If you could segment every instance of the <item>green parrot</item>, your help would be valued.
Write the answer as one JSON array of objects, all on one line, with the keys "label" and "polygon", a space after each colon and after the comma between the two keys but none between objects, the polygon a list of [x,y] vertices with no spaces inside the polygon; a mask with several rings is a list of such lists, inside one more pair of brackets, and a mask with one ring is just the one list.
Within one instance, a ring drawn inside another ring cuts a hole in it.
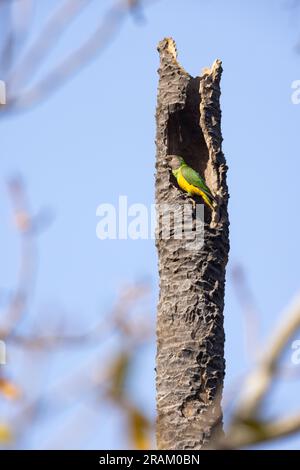
[{"label": "green parrot", "polygon": [[170,155],[170,165],[172,172],[178,183],[179,187],[185,191],[190,195],[196,195],[201,196],[204,202],[209,206],[211,210],[214,210],[213,203],[215,200],[210,190],[207,186],[204,181],[198,173],[185,163],[184,159],[182,157],[175,155]]}]

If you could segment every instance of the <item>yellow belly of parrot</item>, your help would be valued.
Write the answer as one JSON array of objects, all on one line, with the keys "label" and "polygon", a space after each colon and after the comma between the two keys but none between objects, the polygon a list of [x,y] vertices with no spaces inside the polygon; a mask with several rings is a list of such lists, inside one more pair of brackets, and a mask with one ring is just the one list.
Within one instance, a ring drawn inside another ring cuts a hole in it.
[{"label": "yellow belly of parrot", "polygon": [[180,188],[188,193],[192,195],[196,195],[200,196],[209,207],[213,210],[213,207],[209,199],[205,193],[199,188],[195,186],[188,183],[180,171],[177,178],[177,182]]}]

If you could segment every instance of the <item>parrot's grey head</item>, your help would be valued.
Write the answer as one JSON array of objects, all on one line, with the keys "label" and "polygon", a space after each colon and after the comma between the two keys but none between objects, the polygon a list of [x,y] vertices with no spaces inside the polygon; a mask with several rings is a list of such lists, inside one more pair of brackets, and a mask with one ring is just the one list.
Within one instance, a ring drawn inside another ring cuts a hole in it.
[{"label": "parrot's grey head", "polygon": [[184,162],[183,158],[177,155],[170,155],[168,156],[169,162],[169,164],[172,170],[176,170],[180,168],[180,167]]}]

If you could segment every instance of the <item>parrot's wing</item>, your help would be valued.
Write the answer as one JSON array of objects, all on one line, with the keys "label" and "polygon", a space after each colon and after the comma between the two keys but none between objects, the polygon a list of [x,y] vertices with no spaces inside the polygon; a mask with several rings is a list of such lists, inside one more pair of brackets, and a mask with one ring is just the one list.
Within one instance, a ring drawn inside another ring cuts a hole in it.
[{"label": "parrot's wing", "polygon": [[198,173],[190,167],[186,165],[182,167],[181,171],[183,176],[189,184],[190,184],[197,187],[202,190],[205,194],[214,200],[214,198],[210,190],[206,185],[204,181]]}]

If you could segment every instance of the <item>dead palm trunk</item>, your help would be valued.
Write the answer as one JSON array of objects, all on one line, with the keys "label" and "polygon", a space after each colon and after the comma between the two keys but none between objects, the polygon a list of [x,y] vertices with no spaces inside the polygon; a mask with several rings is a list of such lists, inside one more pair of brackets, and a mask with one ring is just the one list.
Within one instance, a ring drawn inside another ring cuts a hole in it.
[{"label": "dead palm trunk", "polygon": [[[157,121],[156,203],[159,214],[161,204],[180,207],[185,203],[192,207],[192,203],[178,187],[167,164],[167,155],[180,155],[203,176],[218,201],[218,210],[213,213],[205,206],[204,244],[197,243],[192,250],[184,239],[165,238],[161,224],[157,228],[157,244],[159,260],[160,290],[157,324],[157,443],[159,449],[200,449],[211,444],[216,432],[222,432],[222,416],[220,404],[224,374],[224,339],[223,318],[225,271],[229,248],[229,225],[227,209],[228,195],[226,180],[226,163],[221,147],[222,139],[220,126],[221,114],[219,102],[220,92],[221,62],[216,60],[211,69],[205,69],[201,77],[193,78],[177,63],[176,48],[173,39],[164,39],[159,45],[160,58]],[[193,214],[193,224],[197,220]]]}]

